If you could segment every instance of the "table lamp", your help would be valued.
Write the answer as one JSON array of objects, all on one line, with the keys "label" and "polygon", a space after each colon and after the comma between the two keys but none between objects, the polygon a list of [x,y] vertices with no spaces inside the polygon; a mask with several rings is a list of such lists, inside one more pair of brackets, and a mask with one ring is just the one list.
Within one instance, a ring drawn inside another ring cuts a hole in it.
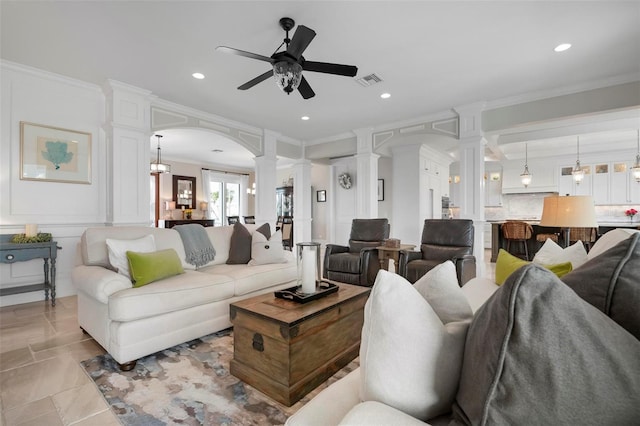
[{"label": "table lamp", "polygon": [[544,198],[543,210],[540,222],[540,226],[563,228],[564,233],[565,247],[569,246],[570,228],[593,228],[598,227],[595,211],[594,202],[592,196],[551,196]]}]

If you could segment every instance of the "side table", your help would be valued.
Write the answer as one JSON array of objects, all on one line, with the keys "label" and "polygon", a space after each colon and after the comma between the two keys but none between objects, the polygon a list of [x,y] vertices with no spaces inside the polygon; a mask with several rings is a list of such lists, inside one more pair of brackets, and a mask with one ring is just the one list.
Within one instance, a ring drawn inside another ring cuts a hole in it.
[{"label": "side table", "polygon": [[394,247],[381,246],[375,247],[378,251],[378,255],[380,263],[382,269],[388,270],[389,266],[389,260],[393,258],[396,269],[399,257],[399,252],[403,250],[412,250],[416,245],[406,244],[401,244],[400,247],[392,248]]},{"label": "side table", "polygon": [[45,295],[45,300],[49,300],[49,289],[51,292],[51,305],[55,307],[55,302],[56,292],[55,288],[56,262],[57,250],[62,248],[57,246],[57,241],[18,244],[9,242],[13,235],[0,235],[0,263],[6,263],[8,264],[42,258],[44,261],[44,282],[42,283],[27,285],[21,285],[5,288],[0,288],[0,296],[16,294],[37,291],[44,289]]}]

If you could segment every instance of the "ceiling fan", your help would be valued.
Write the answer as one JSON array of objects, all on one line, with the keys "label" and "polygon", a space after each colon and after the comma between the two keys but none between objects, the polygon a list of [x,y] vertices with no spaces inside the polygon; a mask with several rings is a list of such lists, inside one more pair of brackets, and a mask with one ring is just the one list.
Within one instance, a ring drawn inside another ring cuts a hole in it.
[{"label": "ceiling fan", "polygon": [[[274,75],[279,88],[288,94],[297,89],[305,100],[311,98],[316,95],[302,74],[302,70],[354,77],[357,73],[357,66],[320,62],[306,61],[302,54],[316,35],[314,30],[299,24],[291,40],[288,33],[295,25],[295,21],[289,17],[284,17],[279,20],[280,25],[286,33],[283,42],[270,57],[265,56],[224,46],[218,46],[216,50],[263,61],[272,64],[272,69],[260,75],[238,87],[239,90],[247,90]],[[284,46],[285,51],[277,51]]]}]

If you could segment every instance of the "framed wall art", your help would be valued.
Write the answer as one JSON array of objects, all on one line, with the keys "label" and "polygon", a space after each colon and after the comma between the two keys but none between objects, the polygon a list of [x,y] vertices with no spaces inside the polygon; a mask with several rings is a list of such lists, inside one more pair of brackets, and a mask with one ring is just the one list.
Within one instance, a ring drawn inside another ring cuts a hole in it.
[{"label": "framed wall art", "polygon": [[326,202],[326,190],[320,190],[316,191],[316,196],[317,202]]},{"label": "framed wall art", "polygon": [[20,180],[28,180],[86,184],[91,184],[91,133],[83,132],[20,121]]},{"label": "framed wall art", "polygon": [[378,179],[378,184],[377,193],[378,201],[384,201],[384,179]]}]

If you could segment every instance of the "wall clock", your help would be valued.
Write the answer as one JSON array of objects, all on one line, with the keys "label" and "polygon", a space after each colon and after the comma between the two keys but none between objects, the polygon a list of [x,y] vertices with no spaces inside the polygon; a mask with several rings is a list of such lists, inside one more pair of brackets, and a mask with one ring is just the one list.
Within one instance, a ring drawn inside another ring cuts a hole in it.
[{"label": "wall clock", "polygon": [[347,173],[343,173],[338,176],[338,182],[341,187],[345,189],[350,189],[352,185],[352,183],[351,176]]}]

